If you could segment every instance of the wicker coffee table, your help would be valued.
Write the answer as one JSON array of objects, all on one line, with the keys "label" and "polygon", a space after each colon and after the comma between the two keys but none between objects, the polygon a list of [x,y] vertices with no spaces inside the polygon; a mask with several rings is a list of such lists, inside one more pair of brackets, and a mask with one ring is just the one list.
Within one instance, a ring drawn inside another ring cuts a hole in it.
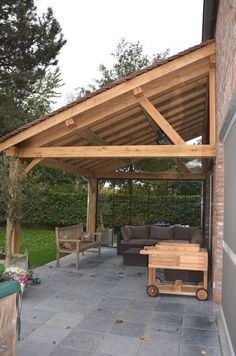
[{"label": "wicker coffee table", "polygon": [[142,251],[142,248],[129,248],[123,255],[123,264],[129,266],[143,266],[147,267],[148,263],[148,256],[139,254],[141,249]]}]

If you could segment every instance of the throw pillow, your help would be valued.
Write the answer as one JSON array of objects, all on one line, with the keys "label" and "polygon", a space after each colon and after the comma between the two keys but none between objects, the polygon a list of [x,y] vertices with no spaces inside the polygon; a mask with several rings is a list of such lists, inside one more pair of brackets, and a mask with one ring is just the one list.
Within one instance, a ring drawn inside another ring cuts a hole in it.
[{"label": "throw pillow", "polygon": [[129,227],[131,231],[131,238],[140,239],[149,239],[150,231],[150,225],[141,225],[139,226],[129,226]]},{"label": "throw pillow", "polygon": [[179,225],[175,225],[174,230],[175,228],[175,240],[188,240],[188,242],[191,238],[192,233],[195,228],[194,229],[192,228]]},{"label": "throw pillow", "polygon": [[189,242],[193,243],[198,244],[202,247],[203,240],[201,232],[199,229],[196,229],[193,234],[191,238],[191,241]]},{"label": "throw pillow", "polygon": [[131,231],[128,225],[124,225],[126,226],[122,226],[121,229],[121,233],[124,241],[126,241],[130,240],[131,236]]},{"label": "throw pillow", "polygon": [[150,238],[150,239],[159,240],[170,240],[174,239],[174,227],[162,227],[151,225]]}]

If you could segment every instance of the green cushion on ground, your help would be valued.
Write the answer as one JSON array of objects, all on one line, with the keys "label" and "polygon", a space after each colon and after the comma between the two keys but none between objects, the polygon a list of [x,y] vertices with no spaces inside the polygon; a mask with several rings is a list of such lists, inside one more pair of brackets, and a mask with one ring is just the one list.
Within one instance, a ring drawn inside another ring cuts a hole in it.
[{"label": "green cushion on ground", "polygon": [[3,298],[4,298],[20,291],[20,283],[17,281],[3,281],[5,282],[0,282],[0,299]]}]

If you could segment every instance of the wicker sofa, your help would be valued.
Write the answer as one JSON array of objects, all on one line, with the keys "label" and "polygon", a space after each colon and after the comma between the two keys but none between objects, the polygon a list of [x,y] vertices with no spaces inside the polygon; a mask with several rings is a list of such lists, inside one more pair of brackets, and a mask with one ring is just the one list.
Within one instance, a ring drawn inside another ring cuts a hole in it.
[{"label": "wicker sofa", "polygon": [[[168,227],[163,227],[151,225],[146,225],[134,226],[126,225],[121,227],[120,231],[117,236],[117,255],[124,255],[126,251],[132,248],[142,249],[145,246],[150,246],[154,245],[159,241],[167,240],[186,241],[190,243],[198,243],[202,247],[206,247],[206,243],[204,237],[199,229],[195,227],[187,227],[179,225],[176,225]],[[175,270],[165,269],[165,279],[168,280],[183,279],[181,280],[185,281],[199,282],[202,278],[202,272],[190,271]]]},{"label": "wicker sofa", "polygon": [[125,251],[132,247],[141,249],[145,246],[150,246],[155,245],[158,241],[169,240],[181,240],[188,241],[191,243],[199,243],[203,248],[204,244],[203,236],[198,228],[194,227],[188,227],[177,225],[172,226],[168,227],[161,227],[153,225],[144,225],[136,226],[126,225],[121,227],[120,231],[117,237],[117,255],[124,255]]}]

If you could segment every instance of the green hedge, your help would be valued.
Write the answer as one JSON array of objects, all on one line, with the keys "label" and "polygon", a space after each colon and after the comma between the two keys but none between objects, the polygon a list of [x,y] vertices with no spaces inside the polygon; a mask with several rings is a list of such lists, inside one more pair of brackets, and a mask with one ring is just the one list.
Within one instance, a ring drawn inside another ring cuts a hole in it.
[{"label": "green hedge", "polygon": [[67,193],[51,191],[46,191],[48,192],[44,192],[44,196],[40,206],[38,206],[33,210],[30,211],[24,218],[23,224],[31,225],[58,226],[62,226],[74,224],[81,222],[85,225],[86,224],[87,194],[86,192]]}]

